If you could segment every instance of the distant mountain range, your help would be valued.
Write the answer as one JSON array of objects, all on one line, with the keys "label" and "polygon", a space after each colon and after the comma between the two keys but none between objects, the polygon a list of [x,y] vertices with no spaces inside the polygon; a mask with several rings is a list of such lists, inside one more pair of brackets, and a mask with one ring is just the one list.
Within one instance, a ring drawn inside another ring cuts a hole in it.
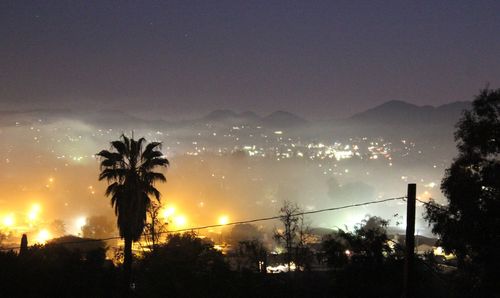
[{"label": "distant mountain range", "polygon": [[402,101],[393,100],[382,104],[366,111],[356,114],[349,118],[349,121],[358,123],[377,124],[402,125],[409,124],[413,125],[418,124],[443,124],[447,125],[456,123],[461,116],[464,110],[471,108],[471,102],[456,102],[435,107],[427,105],[425,106],[419,106]]},{"label": "distant mountain range", "polygon": [[1,124],[11,123],[10,117],[24,124],[42,119],[48,122],[66,118],[102,125],[123,125],[143,127],[149,126],[158,127],[170,126],[172,127],[195,126],[208,124],[215,125],[260,125],[272,128],[280,128],[322,126],[332,124],[345,126],[360,125],[380,126],[389,125],[415,126],[419,124],[426,125],[430,124],[451,126],[459,120],[463,110],[471,108],[471,102],[456,102],[435,107],[431,106],[419,106],[402,101],[389,101],[378,106],[347,118],[328,121],[309,121],[295,114],[284,111],[277,111],[265,116],[261,116],[251,111],[239,113],[231,110],[216,110],[198,119],[170,122],[163,120],[156,120],[142,119],[121,111],[111,110],[95,111],[91,112],[55,109],[34,110],[26,111],[0,111],[2,118]]},{"label": "distant mountain range", "polygon": [[[455,102],[435,107],[430,105],[420,106],[402,101],[393,100],[384,103],[380,105],[347,118],[333,120],[333,123],[345,125],[398,125],[406,126],[425,125],[440,125],[453,126],[460,118],[464,110],[471,109],[471,102]],[[267,116],[262,117],[253,112],[249,112],[237,113],[231,110],[216,110],[199,119],[193,120],[194,122],[215,123],[232,123],[261,124],[272,127],[297,127],[307,125],[313,125],[318,123],[304,119],[299,116],[289,112],[281,111],[277,111]],[[322,120],[320,124],[326,124]],[[332,121],[326,121],[328,124]]]}]

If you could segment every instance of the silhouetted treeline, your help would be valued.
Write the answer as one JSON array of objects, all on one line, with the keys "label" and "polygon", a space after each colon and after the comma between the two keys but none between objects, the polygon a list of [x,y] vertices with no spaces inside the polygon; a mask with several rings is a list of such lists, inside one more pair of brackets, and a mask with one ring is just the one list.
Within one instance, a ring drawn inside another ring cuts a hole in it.
[{"label": "silhouetted treeline", "polygon": [[5,297],[87,297],[94,296],[107,297],[112,296],[115,288],[117,288],[116,282],[119,271],[112,263],[105,258],[105,250],[101,248],[85,251],[68,248],[60,244],[53,244],[49,245],[29,247],[22,255],[12,252],[0,252],[0,296]]},{"label": "silhouetted treeline", "polygon": [[[135,297],[398,297],[401,293],[403,262],[395,250],[382,246],[387,238],[382,222],[368,219],[363,226],[352,232],[336,233],[326,238],[323,245],[326,249],[316,255],[316,262],[328,262],[327,270],[308,270],[277,274],[267,274],[260,272],[254,264],[244,271],[231,268],[227,257],[215,248],[212,242],[190,233],[170,235],[165,242],[157,245],[154,251],[144,253],[136,258],[133,267],[132,290],[123,290],[123,270],[105,258],[105,249],[100,245],[80,249],[77,245],[68,246],[63,243],[53,243],[43,246],[30,247],[22,255],[12,252],[0,252],[0,278],[3,297],[122,297],[128,295]],[[451,277],[436,272],[437,266],[425,264],[421,261],[417,267],[418,285],[416,295],[426,297],[461,296]],[[254,254],[253,250],[239,250],[239,254]],[[250,255],[248,259],[255,259],[255,255]],[[331,245],[340,242],[340,247]]]}]

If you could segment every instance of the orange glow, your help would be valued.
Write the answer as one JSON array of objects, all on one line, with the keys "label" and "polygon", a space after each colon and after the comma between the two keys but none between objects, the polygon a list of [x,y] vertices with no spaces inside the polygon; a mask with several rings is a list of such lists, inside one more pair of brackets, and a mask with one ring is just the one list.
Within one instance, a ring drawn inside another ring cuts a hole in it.
[{"label": "orange glow", "polygon": [[39,212],[40,214],[41,209],[40,205],[36,203],[32,205],[32,207],[28,213],[27,218],[28,216],[28,221],[31,222],[35,221],[38,217]]},{"label": "orange glow", "polygon": [[165,206],[161,212],[162,217],[166,220],[171,216],[174,214],[175,210],[175,208],[174,207],[170,207],[166,208]]},{"label": "orange glow", "polygon": [[6,215],[3,220],[3,225],[6,227],[12,227],[15,223],[15,218],[14,214],[8,214],[10,215]]},{"label": "orange glow", "polygon": [[48,230],[44,229],[42,230],[40,230],[40,231],[37,235],[35,239],[35,242],[38,243],[43,244],[47,242],[48,240],[52,238],[50,233]]},{"label": "orange glow", "polygon": [[85,226],[87,222],[87,220],[85,216],[81,216],[77,218],[75,222],[76,222],[76,227],[78,232],[80,232],[83,226]]},{"label": "orange glow", "polygon": [[185,216],[181,215],[174,217],[174,223],[177,228],[182,228],[186,226],[187,222],[187,220]]},{"label": "orange glow", "polygon": [[224,225],[228,224],[229,222],[229,217],[225,215],[220,217],[219,218],[219,224]]}]

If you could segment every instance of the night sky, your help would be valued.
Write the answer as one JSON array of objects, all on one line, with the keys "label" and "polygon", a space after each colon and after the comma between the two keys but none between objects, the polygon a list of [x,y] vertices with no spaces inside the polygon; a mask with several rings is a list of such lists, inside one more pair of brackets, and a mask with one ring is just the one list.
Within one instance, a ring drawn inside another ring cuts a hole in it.
[{"label": "night sky", "polygon": [[173,118],[197,116],[215,109],[251,110],[264,114],[277,110],[288,110],[310,119],[343,117],[387,101],[397,99],[419,104],[442,104],[458,100],[471,100],[474,94],[488,83],[493,87],[500,87],[500,1],[283,1],[16,1],[0,1],[0,110],[38,108],[116,109]]}]

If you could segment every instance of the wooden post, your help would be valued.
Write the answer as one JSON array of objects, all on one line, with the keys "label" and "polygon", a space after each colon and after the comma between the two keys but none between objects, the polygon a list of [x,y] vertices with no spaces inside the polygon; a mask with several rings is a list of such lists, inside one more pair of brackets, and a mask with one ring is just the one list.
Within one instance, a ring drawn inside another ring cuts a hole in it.
[{"label": "wooden post", "polygon": [[405,251],[405,257],[404,280],[403,297],[409,298],[415,296],[414,289],[414,266],[415,232],[415,220],[416,198],[416,184],[408,184],[407,195],[407,219],[406,228]]},{"label": "wooden post", "polygon": [[20,247],[19,256],[23,256],[27,253],[28,247],[28,241],[27,236],[26,234],[22,234],[21,242]]}]

